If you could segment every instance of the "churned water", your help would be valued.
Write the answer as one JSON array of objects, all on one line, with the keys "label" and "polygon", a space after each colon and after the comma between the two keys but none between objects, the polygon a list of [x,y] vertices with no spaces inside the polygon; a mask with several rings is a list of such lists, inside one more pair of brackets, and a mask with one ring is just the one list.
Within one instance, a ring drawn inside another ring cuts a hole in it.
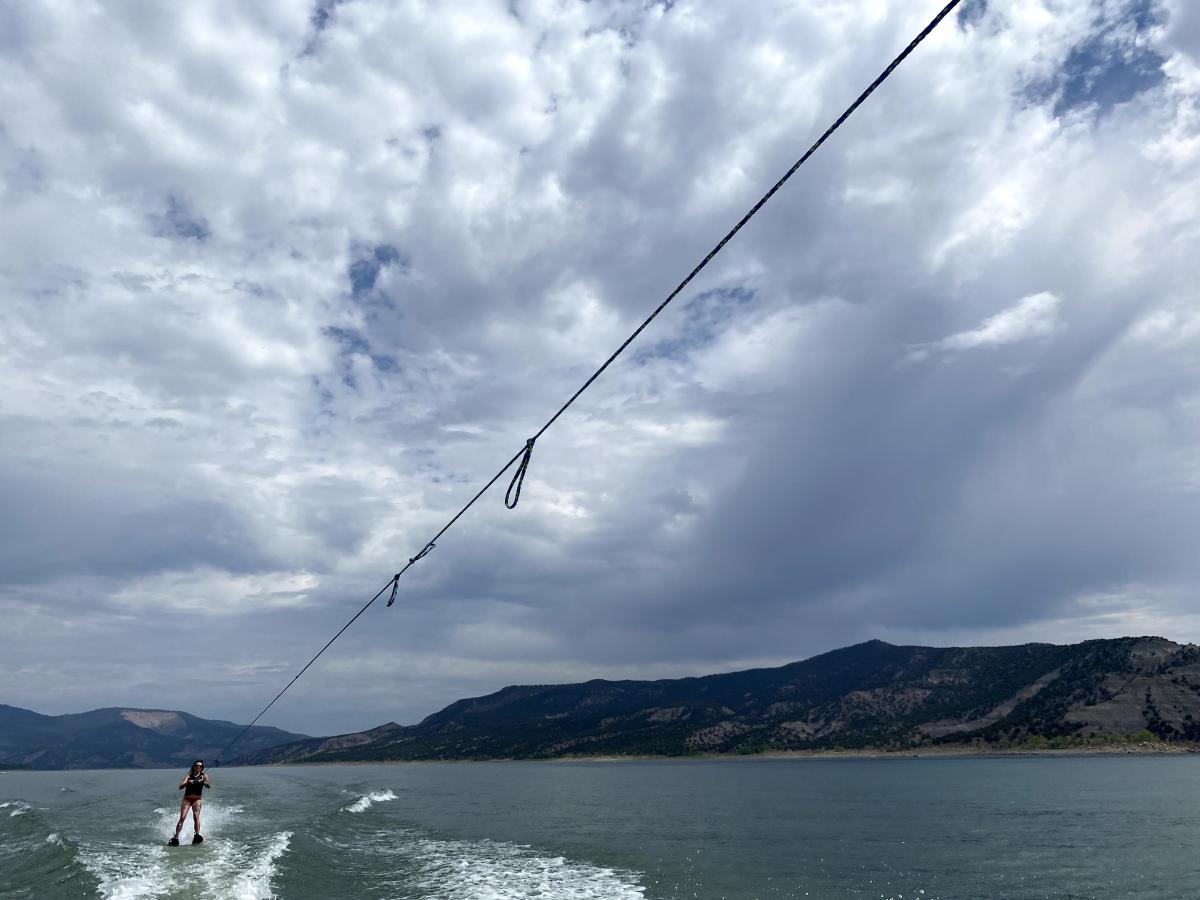
[{"label": "churned water", "polygon": [[0,898],[429,898],[465,900],[670,898],[674,900],[808,898],[1195,898],[1200,896],[1200,756],[1164,758],[1124,757],[519,763],[321,766],[214,770],[201,821],[206,842],[177,848],[165,847],[177,816],[179,773],[167,771],[11,772],[0,774]]}]

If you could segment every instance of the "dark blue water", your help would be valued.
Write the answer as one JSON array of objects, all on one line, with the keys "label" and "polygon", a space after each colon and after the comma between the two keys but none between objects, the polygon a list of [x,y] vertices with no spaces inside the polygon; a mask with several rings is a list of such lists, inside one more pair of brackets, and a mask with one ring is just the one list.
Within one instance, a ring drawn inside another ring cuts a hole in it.
[{"label": "dark blue water", "polygon": [[674,898],[912,898],[1197,898],[1200,888],[1200,756],[841,760],[782,760],[337,766],[214,770],[202,822],[207,842],[197,847],[165,848],[177,814],[179,773],[161,771],[0,774],[0,892],[2,897],[439,898]]}]

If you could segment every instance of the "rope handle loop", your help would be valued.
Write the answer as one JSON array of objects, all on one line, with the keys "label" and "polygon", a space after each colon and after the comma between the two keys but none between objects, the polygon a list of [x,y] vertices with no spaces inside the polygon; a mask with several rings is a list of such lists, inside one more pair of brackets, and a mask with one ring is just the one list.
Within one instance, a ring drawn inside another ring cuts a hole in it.
[{"label": "rope handle loop", "polygon": [[410,558],[409,563],[411,565],[422,559],[432,551],[436,547],[435,543],[431,541],[418,553],[414,557]]},{"label": "rope handle loop", "polygon": [[523,483],[530,461],[536,438],[529,438],[526,442],[522,458],[505,495],[504,502],[506,507],[510,510],[515,509],[520,499]]},{"label": "rope handle loop", "polygon": [[391,607],[395,601],[397,592],[400,573],[396,573],[393,578],[392,582],[391,593],[386,605],[387,607]]}]

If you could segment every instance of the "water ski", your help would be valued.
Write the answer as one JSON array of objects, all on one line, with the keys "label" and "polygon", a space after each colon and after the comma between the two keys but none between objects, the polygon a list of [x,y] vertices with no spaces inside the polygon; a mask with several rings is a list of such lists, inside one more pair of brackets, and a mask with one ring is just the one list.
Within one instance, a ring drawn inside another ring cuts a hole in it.
[{"label": "water ski", "polygon": [[203,836],[199,834],[195,834],[192,840],[193,845],[199,844],[203,842]]},{"label": "water ski", "polygon": [[177,836],[173,836],[168,842],[168,846],[179,846],[179,841]]}]

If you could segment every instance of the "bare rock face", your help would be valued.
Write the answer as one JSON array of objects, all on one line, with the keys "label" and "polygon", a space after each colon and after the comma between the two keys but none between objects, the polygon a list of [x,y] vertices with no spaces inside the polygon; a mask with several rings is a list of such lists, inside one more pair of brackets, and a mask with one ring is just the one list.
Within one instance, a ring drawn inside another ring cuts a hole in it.
[{"label": "bare rock face", "polygon": [[874,640],[785,666],[685,679],[507,687],[489,696],[459,701],[413,726],[387,725],[369,732],[301,742],[246,757],[245,762],[423,759],[533,758],[576,755],[746,753],[772,749],[903,748],[927,744],[983,743],[1003,747],[1050,741],[1054,746],[1099,741],[1200,739],[1200,648],[1153,637],[1092,641],[1066,646],[1046,644],[966,648],[900,647]]},{"label": "bare rock face", "polygon": [[939,738],[954,734],[961,734],[975,732],[1001,722],[1015,710],[1018,705],[1033,698],[1048,684],[1059,676],[1060,670],[1056,669],[1041,676],[1019,690],[1011,697],[1007,698],[984,715],[977,718],[963,720],[949,719],[926,723],[918,726],[921,733],[930,737]]},{"label": "bare rock face", "polygon": [[179,713],[160,710],[122,709],[121,717],[136,726],[163,734],[177,733],[187,729],[186,722]]},{"label": "bare rock face", "polygon": [[1147,730],[1167,739],[1180,738],[1192,740],[1200,739],[1200,659],[1192,661],[1196,648],[1177,648],[1174,653],[1142,656],[1141,673],[1125,678],[1118,674],[1112,674],[1104,681],[1103,690],[1109,697],[1099,703],[1075,706],[1063,717],[1089,734],[1124,733]]},{"label": "bare rock face", "polygon": [[739,736],[751,730],[751,726],[739,722],[726,720],[715,725],[699,729],[688,736],[685,741],[690,749],[705,750],[722,747]]}]

